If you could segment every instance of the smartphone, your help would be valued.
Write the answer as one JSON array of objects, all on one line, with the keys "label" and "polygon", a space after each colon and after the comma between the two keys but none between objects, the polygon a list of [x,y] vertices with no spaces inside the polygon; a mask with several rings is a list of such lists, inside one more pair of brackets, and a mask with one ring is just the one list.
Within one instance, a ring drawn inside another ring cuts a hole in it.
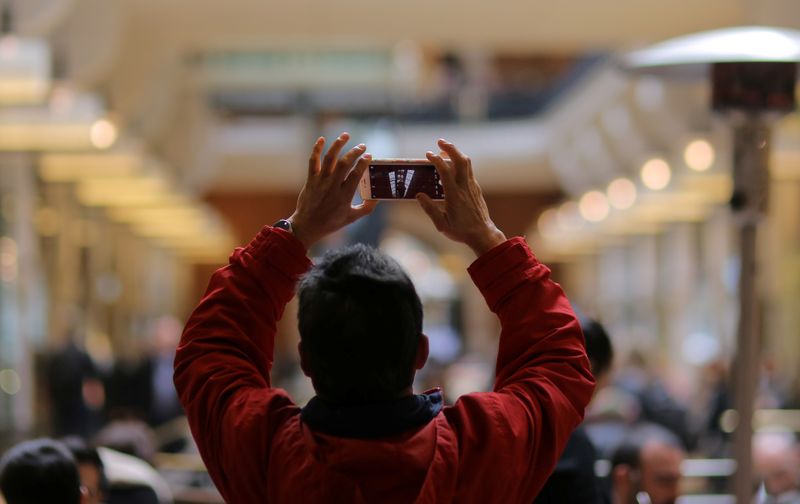
[{"label": "smartphone", "polygon": [[444,192],[440,182],[439,175],[432,163],[426,159],[373,159],[360,181],[359,190],[362,199],[391,200],[413,200],[418,193],[423,193],[436,200],[444,200]]}]

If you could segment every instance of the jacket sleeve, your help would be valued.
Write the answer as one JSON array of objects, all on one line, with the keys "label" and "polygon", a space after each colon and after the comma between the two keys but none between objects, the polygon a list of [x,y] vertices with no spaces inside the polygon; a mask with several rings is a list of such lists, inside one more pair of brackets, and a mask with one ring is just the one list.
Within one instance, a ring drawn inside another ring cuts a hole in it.
[{"label": "jacket sleeve", "polygon": [[498,315],[502,326],[496,365],[496,376],[493,392],[463,395],[453,407],[444,411],[459,437],[459,481],[496,481],[494,490],[479,483],[459,485],[474,496],[487,492],[483,497],[495,501],[500,496],[488,492],[499,491],[505,501],[531,502],[552,471],[572,432],[581,421],[594,388],[582,332],[569,302],[559,285],[550,279],[550,270],[536,259],[523,239],[518,237],[507,241],[483,255],[470,266],[469,271],[491,310]]},{"label": "jacket sleeve", "polygon": [[284,391],[271,388],[270,378],[277,321],[294,292],[296,281],[311,266],[302,245],[289,233],[266,227],[246,247],[236,249],[230,258],[230,263],[213,274],[205,295],[188,320],[176,353],[174,382],[201,455],[212,478],[227,502],[264,502],[269,448],[276,429],[299,411]]}]

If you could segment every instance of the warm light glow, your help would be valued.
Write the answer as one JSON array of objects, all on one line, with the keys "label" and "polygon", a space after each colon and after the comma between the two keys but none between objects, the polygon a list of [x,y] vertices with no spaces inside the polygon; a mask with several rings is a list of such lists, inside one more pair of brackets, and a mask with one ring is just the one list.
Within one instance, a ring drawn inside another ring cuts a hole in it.
[{"label": "warm light glow", "polygon": [[713,165],[715,157],[714,147],[708,141],[700,139],[690,142],[687,146],[684,152],[684,159],[688,167],[696,171],[706,171]]},{"label": "warm light glow", "polygon": [[582,223],[577,203],[571,201],[567,201],[560,206],[558,210],[558,223],[561,228],[568,231],[573,231],[579,229]]},{"label": "warm light glow", "polygon": [[537,227],[540,234],[546,237],[554,235],[557,231],[558,223],[558,212],[554,209],[551,208],[544,211],[539,217],[537,221]]},{"label": "warm light glow", "polygon": [[618,178],[611,182],[607,189],[607,194],[610,205],[615,208],[621,210],[630,208],[635,203],[637,196],[637,192],[635,184],[627,178]]},{"label": "warm light glow", "polygon": [[669,164],[664,160],[659,158],[655,158],[647,161],[643,166],[641,172],[641,177],[643,182],[646,187],[652,190],[660,190],[665,188],[669,184],[671,177],[671,170]]},{"label": "warm light glow", "polygon": [[158,177],[120,177],[105,179],[89,179],[80,181],[76,188],[76,194],[80,202],[88,206],[106,206],[110,207],[129,206],[140,206],[177,205],[186,203],[187,199],[171,191],[166,180]]},{"label": "warm light glow", "polygon": [[39,169],[40,176],[47,182],[70,182],[93,178],[131,177],[137,169],[140,163],[135,156],[128,154],[105,154],[47,154],[42,156]]},{"label": "warm light glow", "polygon": [[588,192],[581,197],[579,207],[581,215],[587,220],[591,222],[599,222],[605,219],[609,213],[609,205],[605,195],[601,192],[596,190]]},{"label": "warm light glow", "polygon": [[113,123],[105,119],[102,119],[95,122],[90,129],[90,140],[95,147],[99,149],[107,149],[113,145],[117,138],[117,128]]},{"label": "warm light glow", "polygon": [[182,222],[201,223],[206,221],[206,217],[200,209],[187,205],[164,205],[165,206],[142,207],[144,208],[130,207],[109,208],[108,211],[110,216],[117,221],[127,223],[141,223],[145,224],[149,223],[168,222]]},{"label": "warm light glow", "polygon": [[12,369],[4,369],[0,371],[0,390],[9,395],[15,395],[21,390],[21,381],[17,372]]}]

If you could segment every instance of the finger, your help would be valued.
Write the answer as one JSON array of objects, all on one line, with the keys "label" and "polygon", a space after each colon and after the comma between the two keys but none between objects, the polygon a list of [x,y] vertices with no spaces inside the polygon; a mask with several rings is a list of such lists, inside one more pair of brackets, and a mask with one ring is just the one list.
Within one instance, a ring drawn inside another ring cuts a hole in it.
[{"label": "finger", "polygon": [[349,173],[360,156],[365,152],[366,148],[365,144],[359,144],[359,145],[351,149],[344,155],[340,158],[336,164],[335,171],[339,179],[345,179],[348,173]]},{"label": "finger", "polygon": [[340,135],[333,143],[325,156],[321,169],[322,173],[328,173],[332,172],[337,161],[341,150],[350,138],[349,134],[345,132]]},{"label": "finger", "polygon": [[351,211],[349,217],[349,221],[353,222],[371,213],[376,208],[378,204],[378,200],[366,200],[358,205],[351,207]]},{"label": "finger", "polygon": [[427,159],[433,163],[438,173],[446,193],[448,188],[456,183],[455,176],[453,169],[452,164],[440,156],[436,155],[429,151],[426,154]]},{"label": "finger", "polygon": [[439,139],[438,145],[448,156],[454,163],[455,176],[456,180],[461,180],[463,176],[469,177],[472,176],[472,167],[470,158],[461,152],[455,145],[448,141],[443,139]]},{"label": "finger", "polygon": [[452,143],[444,139],[439,139],[437,143],[440,148],[446,153],[447,153],[449,157],[455,161],[470,162],[469,157],[464,154]]},{"label": "finger", "polygon": [[309,167],[308,173],[310,177],[318,173],[320,168],[320,158],[325,142],[325,137],[319,137],[316,141],[312,149],[312,152],[309,161]]},{"label": "finger", "polygon": [[348,190],[352,190],[354,194],[359,182],[368,168],[372,159],[371,154],[367,153],[359,159],[357,164],[350,172],[345,180],[344,184]]},{"label": "finger", "polygon": [[437,230],[442,231],[446,229],[447,222],[445,213],[440,210],[432,199],[427,194],[419,193],[416,198],[425,213],[426,213],[433,223]]}]

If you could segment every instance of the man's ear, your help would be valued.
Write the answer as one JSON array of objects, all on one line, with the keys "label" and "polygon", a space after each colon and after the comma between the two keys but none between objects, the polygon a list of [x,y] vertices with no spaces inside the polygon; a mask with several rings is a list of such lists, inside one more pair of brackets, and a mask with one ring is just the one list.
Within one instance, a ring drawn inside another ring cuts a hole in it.
[{"label": "man's ear", "polygon": [[[90,497],[89,493],[88,488],[82,485],[80,487],[80,504],[89,504],[90,502]],[[0,500],[0,502],[5,502],[1,500]]]},{"label": "man's ear", "polygon": [[620,502],[627,502],[628,496],[631,491],[632,485],[630,480],[631,472],[630,466],[622,464],[612,469],[611,477],[613,493],[615,494],[616,498],[611,500],[617,500]]},{"label": "man's ear", "polygon": [[302,340],[298,344],[298,351],[300,358],[300,366],[302,371],[304,375],[310,378],[313,378],[310,369],[308,361],[308,357],[305,352],[303,347]]},{"label": "man's ear", "polygon": [[419,338],[415,357],[414,362],[414,369],[418,370],[422,369],[427,361],[429,354],[429,340],[427,336],[421,333]]}]

